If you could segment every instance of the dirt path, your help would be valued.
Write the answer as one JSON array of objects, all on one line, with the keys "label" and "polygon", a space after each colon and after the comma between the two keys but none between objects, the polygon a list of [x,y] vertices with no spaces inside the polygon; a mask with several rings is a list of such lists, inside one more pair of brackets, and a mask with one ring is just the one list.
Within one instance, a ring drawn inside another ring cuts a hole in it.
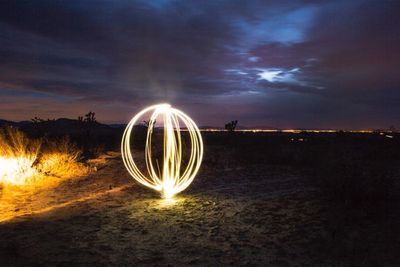
[{"label": "dirt path", "polygon": [[0,227],[0,258],[4,265],[28,264],[65,265],[94,265],[99,264],[120,265],[183,266],[187,265],[202,266],[220,266],[224,265],[255,266],[275,265],[282,266],[297,264],[307,265],[312,261],[307,246],[314,238],[322,233],[319,215],[319,203],[312,198],[314,191],[305,185],[304,181],[288,169],[274,169],[261,166],[252,166],[248,168],[217,170],[203,166],[202,171],[189,189],[181,194],[172,203],[161,200],[158,195],[134,183],[125,170],[118,154],[112,154],[98,164],[98,171],[88,176],[64,181],[55,188],[40,190],[34,194],[21,193],[14,195],[14,199],[3,197],[0,207],[3,217]]}]

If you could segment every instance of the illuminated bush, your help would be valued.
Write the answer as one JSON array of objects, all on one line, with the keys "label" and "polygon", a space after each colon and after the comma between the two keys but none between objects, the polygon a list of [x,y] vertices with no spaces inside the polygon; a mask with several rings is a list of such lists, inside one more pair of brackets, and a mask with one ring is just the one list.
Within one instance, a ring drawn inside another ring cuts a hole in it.
[{"label": "illuminated bush", "polygon": [[60,177],[64,178],[87,174],[88,168],[83,164],[77,161],[81,151],[66,138],[56,141],[33,139],[28,138],[25,134],[17,129],[8,127],[0,130],[0,184],[17,186],[28,185],[36,185],[48,183],[50,177]]},{"label": "illuminated bush", "polygon": [[55,141],[47,141],[44,149],[39,158],[38,162],[35,167],[39,171],[43,174],[50,176],[60,177],[62,178],[74,176],[79,176],[84,175],[88,173],[88,169],[83,163],[79,163],[78,161],[81,154],[81,150],[77,148],[77,146],[71,142],[69,138],[65,137]]},{"label": "illuminated bush", "polygon": [[32,181],[38,171],[33,167],[38,155],[41,143],[37,140],[31,140],[23,133],[14,128],[8,127],[0,130],[0,183],[5,184],[20,185]]}]

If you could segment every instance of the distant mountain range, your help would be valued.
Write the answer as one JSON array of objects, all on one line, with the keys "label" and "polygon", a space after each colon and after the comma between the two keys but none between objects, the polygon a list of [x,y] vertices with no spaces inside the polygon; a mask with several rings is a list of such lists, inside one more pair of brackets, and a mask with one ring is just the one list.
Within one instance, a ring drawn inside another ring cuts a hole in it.
[{"label": "distant mountain range", "polygon": [[[24,130],[29,130],[35,128],[39,125],[49,131],[52,132],[66,131],[68,133],[78,131],[82,131],[82,127],[85,128],[89,125],[93,129],[101,131],[106,131],[119,130],[123,129],[128,125],[123,123],[107,124],[103,124],[98,122],[94,122],[87,124],[87,122],[83,122],[75,119],[59,118],[60,119],[48,120],[44,120],[39,122],[29,121],[22,121],[18,122],[0,119],[0,127],[7,125],[18,127]],[[254,129],[271,130],[283,130],[275,127],[265,126],[257,126],[253,127],[241,126],[240,124],[235,128],[238,130],[250,130]],[[223,126],[219,127],[213,126],[199,126],[199,129],[204,130],[209,129],[220,130],[224,130]],[[308,130],[306,129],[294,129],[297,130]]]},{"label": "distant mountain range", "polygon": [[[7,125],[23,128],[29,128],[34,126],[36,127],[38,123],[44,126],[56,129],[57,128],[70,128],[70,130],[76,127],[81,127],[83,123],[77,120],[65,118],[59,118],[61,119],[50,120],[46,120],[38,122],[28,121],[22,121],[18,122],[0,119],[0,127]],[[103,129],[103,130],[107,128],[118,129],[125,128],[127,124],[122,123],[118,124],[103,124],[95,121],[95,127]],[[236,129],[240,130],[253,129],[260,129],[281,130],[275,127],[262,126],[258,127],[249,127],[238,125]],[[199,129],[210,129],[223,130],[225,127],[205,126],[199,126]]]},{"label": "distant mountain range", "polygon": [[52,135],[75,134],[80,134],[83,132],[88,131],[95,132],[99,134],[103,134],[112,133],[120,130],[120,127],[115,127],[97,122],[87,122],[71,119],[63,118],[53,120],[33,121],[23,121],[17,122],[5,120],[0,119],[0,127],[7,126],[17,127],[24,131],[35,133],[44,133]]},{"label": "distant mountain range", "polygon": [[23,121],[17,122],[11,121],[0,119],[0,127],[5,126],[3,125],[18,126],[22,126],[27,125],[33,122],[29,121]]}]

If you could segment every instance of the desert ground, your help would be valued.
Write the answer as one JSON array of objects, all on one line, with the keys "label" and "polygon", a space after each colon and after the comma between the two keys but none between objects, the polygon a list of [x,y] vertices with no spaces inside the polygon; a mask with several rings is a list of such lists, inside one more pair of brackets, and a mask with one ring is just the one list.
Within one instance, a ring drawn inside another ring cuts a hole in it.
[{"label": "desert ground", "polygon": [[[160,195],[136,183],[125,169],[118,149],[106,152],[87,162],[92,170],[89,175],[63,180],[51,187],[28,190],[3,187],[1,191],[0,210],[0,266],[97,266],[101,265],[124,266],[400,266],[400,225],[398,204],[399,138],[387,139],[378,135],[371,137],[345,137],[285,136],[224,133],[220,134],[206,134],[204,162],[198,175],[190,187],[172,200],[161,199]],[[352,188],[361,180],[349,181],[353,175],[366,180],[379,175],[383,177]],[[359,171],[357,157],[366,167]],[[328,155],[327,161],[322,162],[323,155]],[[341,165],[350,161],[352,165]]]}]

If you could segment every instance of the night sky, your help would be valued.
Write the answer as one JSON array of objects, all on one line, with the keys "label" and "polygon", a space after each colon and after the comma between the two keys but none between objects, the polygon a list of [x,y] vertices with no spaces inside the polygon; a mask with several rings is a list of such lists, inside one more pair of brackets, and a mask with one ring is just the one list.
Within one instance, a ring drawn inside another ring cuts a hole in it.
[{"label": "night sky", "polygon": [[289,128],[330,128],[353,129],[400,127],[400,1],[231,1],[131,1],[16,1],[0,1],[0,118],[12,120],[28,120],[36,116],[46,119],[62,117],[76,118],[90,110],[95,111],[98,121],[106,123],[124,123],[146,105],[162,102],[168,102],[182,109],[201,125],[223,126],[227,121],[237,119],[242,126]]}]

